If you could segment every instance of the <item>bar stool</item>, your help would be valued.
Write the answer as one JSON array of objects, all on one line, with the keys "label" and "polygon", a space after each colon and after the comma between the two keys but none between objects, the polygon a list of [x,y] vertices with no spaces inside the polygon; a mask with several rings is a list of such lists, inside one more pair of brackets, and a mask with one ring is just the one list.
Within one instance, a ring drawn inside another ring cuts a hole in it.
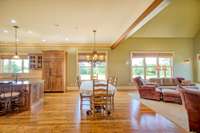
[{"label": "bar stool", "polygon": [[14,87],[12,83],[10,82],[8,83],[0,83],[0,114],[5,114],[12,111],[19,110],[20,110],[20,106],[22,102],[21,99],[21,93],[18,91],[14,90]]},{"label": "bar stool", "polygon": [[5,114],[10,111],[11,111],[11,106],[12,90],[12,83],[0,83],[0,113],[1,115]]},{"label": "bar stool", "polygon": [[23,103],[23,98],[26,96],[24,95],[25,93],[23,86],[13,86],[12,89],[11,103],[11,107],[12,111],[17,111],[15,110],[20,111],[21,107],[22,109]]}]

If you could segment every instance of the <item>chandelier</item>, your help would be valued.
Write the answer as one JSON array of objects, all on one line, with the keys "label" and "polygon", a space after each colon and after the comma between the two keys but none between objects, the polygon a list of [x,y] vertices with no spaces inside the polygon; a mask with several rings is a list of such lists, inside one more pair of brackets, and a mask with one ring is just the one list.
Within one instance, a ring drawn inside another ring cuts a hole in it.
[{"label": "chandelier", "polygon": [[94,37],[93,40],[94,38],[93,47],[93,52],[92,53],[87,55],[86,57],[88,62],[92,62],[95,67],[96,62],[100,62],[104,60],[105,60],[105,55],[97,52],[95,45],[96,45],[96,30],[93,30]]},{"label": "chandelier", "polygon": [[17,26],[13,26],[13,27],[15,31],[15,55],[12,57],[15,59],[19,59],[20,58],[18,54],[18,49],[17,45],[18,41],[17,31],[19,27]]}]

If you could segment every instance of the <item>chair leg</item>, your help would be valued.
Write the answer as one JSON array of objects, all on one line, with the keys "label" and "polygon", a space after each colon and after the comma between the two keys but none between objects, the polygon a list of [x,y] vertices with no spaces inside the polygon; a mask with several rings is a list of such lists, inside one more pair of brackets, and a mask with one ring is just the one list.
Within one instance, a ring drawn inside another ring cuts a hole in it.
[{"label": "chair leg", "polygon": [[90,96],[89,98],[90,102],[89,100],[90,104],[90,110],[92,110],[92,98]]},{"label": "chair leg", "polygon": [[82,110],[82,100],[83,100],[82,96],[80,96],[80,110]]},{"label": "chair leg", "polygon": [[114,112],[114,94],[112,97],[112,109]]}]

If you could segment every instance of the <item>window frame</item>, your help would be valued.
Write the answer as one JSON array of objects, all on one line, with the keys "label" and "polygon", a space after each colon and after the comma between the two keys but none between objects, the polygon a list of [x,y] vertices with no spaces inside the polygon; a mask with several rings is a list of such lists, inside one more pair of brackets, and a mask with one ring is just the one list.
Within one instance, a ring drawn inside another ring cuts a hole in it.
[{"label": "window frame", "polygon": [[[13,72],[12,65],[12,60],[21,60],[22,61],[21,64],[21,71],[23,71],[18,73],[17,71],[17,74],[25,74],[30,73],[30,67],[28,72],[25,72],[24,61],[26,60],[30,61],[29,60],[28,58],[15,59],[9,58],[2,58],[1,60],[0,58],[1,62],[0,66],[1,64],[0,69],[1,67],[0,72],[2,74],[15,74],[15,72]],[[8,65],[9,63],[8,68],[9,66],[8,72],[4,72],[4,61],[2,60],[8,60]]]},{"label": "window frame", "polygon": [[[79,63],[79,56],[78,58],[79,53],[91,53],[94,51],[92,50],[77,50],[76,53],[76,75],[79,76],[80,76],[80,69],[79,66],[80,68]],[[105,80],[108,76],[108,64],[109,66],[108,57],[108,51],[102,50],[100,50],[96,52],[105,53],[106,57],[105,58]],[[91,66],[91,71],[93,68],[91,64]],[[82,80],[85,81],[89,81],[87,80]],[[90,77],[92,76],[91,74]]]},{"label": "window frame", "polygon": [[[168,58],[170,57],[170,63],[171,67],[170,65],[171,71],[171,77],[175,76],[174,75],[174,52],[163,52],[147,51],[134,51],[130,52],[130,68],[131,72],[130,75],[131,79],[130,77],[131,81],[133,77],[133,70],[132,70],[134,66],[133,67],[132,61],[133,57],[133,53],[136,54],[157,54],[162,56],[141,56],[141,58],[144,58],[143,63],[144,63],[143,67],[144,65],[144,79],[147,79],[146,71],[147,67],[146,62],[146,58],[151,57],[156,57],[156,65],[159,66],[160,66],[159,62],[159,58]],[[157,77],[155,78],[160,78],[160,70],[156,70],[157,72]],[[163,54],[170,54],[173,56],[169,56],[167,57],[168,56],[163,56],[161,55]],[[138,58],[140,58],[139,56]]]}]

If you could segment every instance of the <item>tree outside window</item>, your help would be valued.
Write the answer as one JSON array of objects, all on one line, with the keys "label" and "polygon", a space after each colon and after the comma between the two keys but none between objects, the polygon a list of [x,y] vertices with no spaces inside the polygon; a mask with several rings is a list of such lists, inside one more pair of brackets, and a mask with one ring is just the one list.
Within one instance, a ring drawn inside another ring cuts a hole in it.
[{"label": "tree outside window", "polygon": [[1,69],[2,67],[1,72],[2,73],[28,73],[29,71],[29,60],[27,59],[3,59],[1,60],[2,64],[1,62]]}]

